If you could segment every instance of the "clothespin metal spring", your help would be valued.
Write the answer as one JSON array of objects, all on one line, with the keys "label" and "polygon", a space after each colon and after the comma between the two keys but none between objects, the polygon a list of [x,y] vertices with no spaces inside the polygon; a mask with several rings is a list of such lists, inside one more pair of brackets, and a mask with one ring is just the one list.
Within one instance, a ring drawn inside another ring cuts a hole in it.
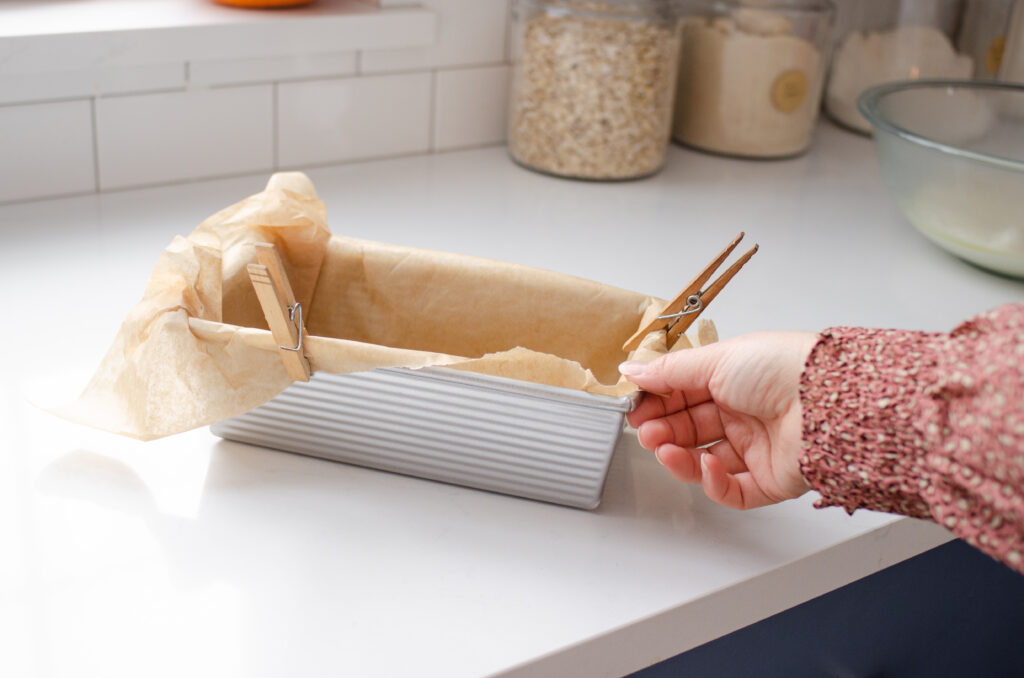
[{"label": "clothespin metal spring", "polygon": [[[297,345],[294,347],[290,347],[279,345],[280,350],[292,351],[301,353],[303,345],[304,328],[301,302],[296,301],[293,305],[288,306],[289,320],[296,326],[298,333]],[[299,319],[296,321],[296,314]]]},{"label": "clothespin metal spring", "polygon": [[666,327],[666,331],[671,332],[672,329],[683,316],[698,314],[703,310],[703,302],[699,293],[690,295],[686,300],[686,305],[680,312],[657,316],[657,320],[673,320],[677,321]]},{"label": "clothespin metal spring", "polygon": [[661,314],[635,332],[623,345],[623,351],[628,352],[635,350],[649,333],[657,331],[664,331],[668,334],[667,345],[670,350],[678,339],[690,326],[699,314],[712,302],[725,286],[740,269],[758,250],[757,245],[744,254],[711,284],[704,287],[713,274],[724,262],[745,235],[741,232],[697,277],[661,310]]}]

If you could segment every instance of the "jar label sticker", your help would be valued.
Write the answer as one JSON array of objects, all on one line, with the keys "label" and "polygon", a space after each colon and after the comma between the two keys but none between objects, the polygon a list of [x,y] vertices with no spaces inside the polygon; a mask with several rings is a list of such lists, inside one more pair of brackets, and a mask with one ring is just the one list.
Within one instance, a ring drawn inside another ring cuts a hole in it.
[{"label": "jar label sticker", "polygon": [[998,71],[1000,67],[1005,49],[1005,45],[1006,41],[1004,36],[999,36],[992,41],[986,50],[985,57],[985,67],[988,75],[995,75]]},{"label": "jar label sticker", "polygon": [[790,113],[799,108],[807,93],[807,79],[803,72],[796,70],[789,70],[779,75],[775,80],[771,89],[771,99],[775,108],[785,113]]}]

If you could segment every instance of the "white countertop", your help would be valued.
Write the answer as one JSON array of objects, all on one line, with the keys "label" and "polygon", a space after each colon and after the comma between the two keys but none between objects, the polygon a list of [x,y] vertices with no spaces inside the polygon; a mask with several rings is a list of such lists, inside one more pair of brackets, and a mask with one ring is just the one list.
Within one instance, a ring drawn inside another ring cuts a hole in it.
[{"label": "white countertop", "polygon": [[[0,675],[81,676],[480,675],[615,676],[664,659],[937,545],[949,537],[931,524],[878,514],[811,509],[812,496],[743,514],[711,504],[696,490],[673,481],[627,432],[616,453],[601,507],[590,513],[220,441],[204,429],[145,444],[63,422],[28,403],[59,400],[82,387],[140,293],[158,254],[175,234],[187,233],[208,214],[262,188],[265,176],[235,179],[0,207],[6,313],[0,315],[0,346],[7,361],[0,399]],[[785,162],[742,162],[672,148],[666,170],[648,181],[616,184],[578,183],[541,176],[512,165],[501,147],[312,170],[335,233],[516,261],[671,297],[740,229],[763,249],[709,310],[723,336],[770,328],[818,329],[835,323],[941,330],[998,303],[1024,298],[1024,284],[976,270],[933,247],[904,223],[882,188],[869,141],[824,125],[811,155]]]}]

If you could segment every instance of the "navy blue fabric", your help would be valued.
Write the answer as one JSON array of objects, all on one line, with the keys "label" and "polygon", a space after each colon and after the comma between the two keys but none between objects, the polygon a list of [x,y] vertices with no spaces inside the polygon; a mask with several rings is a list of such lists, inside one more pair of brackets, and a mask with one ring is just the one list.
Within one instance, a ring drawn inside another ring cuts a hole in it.
[{"label": "navy blue fabric", "polygon": [[946,676],[991,676],[1024,677],[1024,577],[958,540],[937,548],[632,675],[637,678],[663,678],[683,676],[785,678],[805,676],[930,678]]}]

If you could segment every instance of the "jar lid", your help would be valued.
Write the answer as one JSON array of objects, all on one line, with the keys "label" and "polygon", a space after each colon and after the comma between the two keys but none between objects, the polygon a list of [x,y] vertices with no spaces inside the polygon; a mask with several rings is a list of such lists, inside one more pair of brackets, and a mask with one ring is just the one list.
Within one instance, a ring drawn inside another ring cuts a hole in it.
[{"label": "jar lid", "polygon": [[552,13],[577,16],[610,17],[624,18],[642,16],[674,16],[676,12],[676,0],[517,0],[518,3],[540,8]]},{"label": "jar lid", "polygon": [[677,13],[683,15],[696,15],[710,13],[718,13],[738,9],[751,9],[780,10],[788,13],[807,12],[814,13],[829,12],[835,12],[835,2],[831,0],[672,0],[672,4]]}]

